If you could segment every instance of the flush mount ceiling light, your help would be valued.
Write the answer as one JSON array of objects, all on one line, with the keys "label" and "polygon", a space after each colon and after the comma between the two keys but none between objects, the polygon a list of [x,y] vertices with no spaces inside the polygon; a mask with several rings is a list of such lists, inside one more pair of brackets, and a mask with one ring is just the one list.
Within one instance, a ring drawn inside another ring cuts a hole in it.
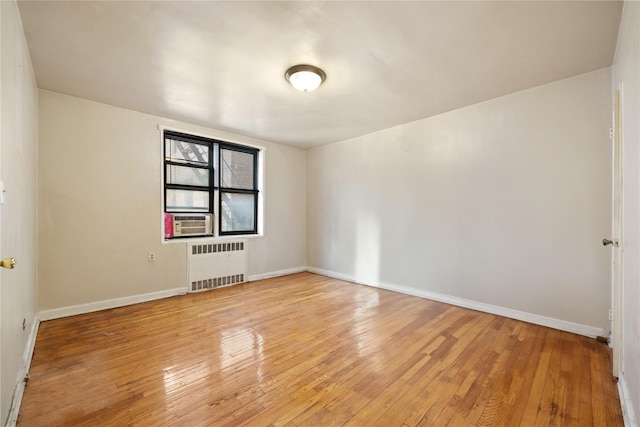
[{"label": "flush mount ceiling light", "polygon": [[324,71],[317,67],[310,65],[297,65],[288,69],[285,74],[285,77],[295,89],[305,92],[313,91],[319,87],[326,77]]}]

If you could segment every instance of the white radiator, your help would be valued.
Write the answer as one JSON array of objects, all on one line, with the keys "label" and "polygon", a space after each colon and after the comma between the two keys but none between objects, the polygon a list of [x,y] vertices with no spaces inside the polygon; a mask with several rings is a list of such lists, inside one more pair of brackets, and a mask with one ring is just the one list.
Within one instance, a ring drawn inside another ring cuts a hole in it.
[{"label": "white radiator", "polygon": [[246,240],[240,240],[221,243],[195,244],[187,244],[188,274],[188,282],[189,292],[198,292],[246,282],[247,258],[247,247]]}]

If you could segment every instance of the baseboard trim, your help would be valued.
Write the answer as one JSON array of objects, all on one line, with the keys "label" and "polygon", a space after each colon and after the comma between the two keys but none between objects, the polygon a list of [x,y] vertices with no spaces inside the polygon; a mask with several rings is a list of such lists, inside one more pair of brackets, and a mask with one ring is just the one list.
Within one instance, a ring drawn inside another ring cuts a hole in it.
[{"label": "baseboard trim", "polygon": [[166,298],[187,293],[186,287],[184,288],[178,288],[160,291],[144,294],[107,300],[91,303],[65,307],[41,311],[39,315],[41,321],[49,320],[76,315],[125,306]]},{"label": "baseboard trim", "polygon": [[307,271],[307,267],[303,266],[301,267],[295,267],[295,268],[279,270],[271,272],[248,276],[248,280],[249,282],[261,280],[270,278],[283,276]]},{"label": "baseboard trim", "polygon": [[12,427],[16,425],[20,407],[26,385],[26,379],[28,375],[32,358],[34,351],[40,321],[37,313],[34,317],[23,355],[23,366],[21,371],[18,376],[19,380],[15,386],[10,407],[5,426]]},{"label": "baseboard trim", "polygon": [[[307,271],[325,276],[369,286],[397,292],[458,306],[511,318],[523,321],[594,338],[598,336],[605,336],[610,332],[601,328],[579,324],[567,321],[479,302],[458,297],[427,291],[405,286],[394,285],[386,283],[359,280],[354,277],[333,271],[312,267],[296,267],[271,272],[248,276],[249,282]],[[184,287],[150,293],[84,304],[48,310],[44,310],[39,313],[39,320],[43,321],[119,307],[165,298],[187,293]]]},{"label": "baseboard trim", "polygon": [[623,418],[625,427],[638,427],[638,420],[636,419],[630,394],[625,377],[622,374],[618,379],[617,387],[622,408]]},{"label": "baseboard trim", "polygon": [[[44,321],[103,310],[135,304],[169,297],[187,293],[187,288],[177,288],[168,290],[139,295],[96,302],[41,311],[39,314],[40,321]],[[297,273],[307,271],[307,267],[303,266],[294,268],[248,276],[248,281],[254,281]]]},{"label": "baseboard trim", "polygon": [[601,328],[585,325],[512,309],[479,302],[462,298],[418,289],[409,287],[377,282],[361,281],[351,276],[331,271],[313,267],[307,267],[307,271],[318,274],[342,280],[419,297],[479,311],[502,316],[560,330],[594,338],[598,336],[606,336],[609,332]]}]

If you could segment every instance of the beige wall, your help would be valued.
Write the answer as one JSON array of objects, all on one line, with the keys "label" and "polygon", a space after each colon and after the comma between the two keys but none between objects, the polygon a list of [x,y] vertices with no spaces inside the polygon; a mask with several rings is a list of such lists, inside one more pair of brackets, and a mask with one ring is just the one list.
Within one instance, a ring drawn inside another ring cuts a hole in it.
[{"label": "beige wall", "polygon": [[623,266],[622,349],[622,365],[619,384],[623,406],[629,427],[640,425],[640,258],[640,89],[640,3],[626,1],[624,7],[613,70],[613,91],[622,86],[622,114],[623,180],[623,225],[622,246]]},{"label": "beige wall", "polygon": [[[18,264],[15,270],[0,270],[0,323],[1,327],[0,360],[1,369],[0,424],[5,425],[14,393],[19,396],[30,355],[30,347],[35,329],[36,303],[36,230],[37,122],[37,89],[17,7],[14,1],[1,1],[0,6],[1,52],[0,87],[1,103],[0,128],[1,132],[0,155],[0,176],[5,184],[5,204],[0,206],[0,258],[15,257]],[[11,417],[14,421],[17,414],[12,413]]]},{"label": "beige wall", "polygon": [[605,330],[609,328],[610,277],[609,252],[598,242],[610,233],[611,144],[608,137],[611,114],[610,69],[603,69],[332,145],[307,151],[307,222],[308,266],[368,284],[399,287],[414,293],[431,292]]},{"label": "beige wall", "polygon": [[[161,292],[186,287],[186,248],[184,243],[163,244],[161,237],[161,141],[159,124],[230,141],[265,146],[265,235],[249,240],[249,276],[255,276],[283,270],[305,267],[305,153],[301,150],[187,124],[52,92],[40,90],[39,95],[39,241],[39,310],[48,310]],[[146,257],[149,251],[156,252],[157,262],[149,263]]]}]

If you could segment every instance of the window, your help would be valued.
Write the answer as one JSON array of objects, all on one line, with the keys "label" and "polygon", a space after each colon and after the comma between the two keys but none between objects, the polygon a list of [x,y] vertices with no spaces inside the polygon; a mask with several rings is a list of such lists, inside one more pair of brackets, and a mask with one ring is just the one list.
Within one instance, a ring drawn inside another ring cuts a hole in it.
[{"label": "window", "polygon": [[[182,214],[211,214],[217,219],[216,226],[203,234],[210,235],[257,234],[258,204],[258,149],[216,140],[169,131],[164,131],[164,213],[177,217]],[[173,233],[165,234],[169,238],[173,237]]]}]

